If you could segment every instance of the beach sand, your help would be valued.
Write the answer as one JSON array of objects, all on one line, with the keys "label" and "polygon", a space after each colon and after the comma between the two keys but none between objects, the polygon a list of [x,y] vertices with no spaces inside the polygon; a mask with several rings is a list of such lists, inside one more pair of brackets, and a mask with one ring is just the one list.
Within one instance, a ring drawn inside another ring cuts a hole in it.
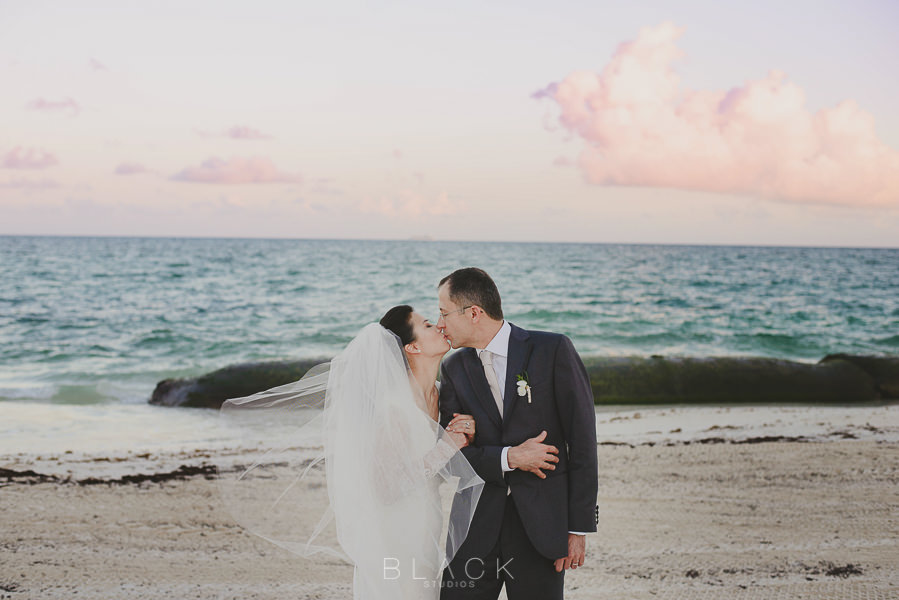
[{"label": "beach sand", "polygon": [[[610,441],[599,445],[601,519],[598,533],[588,537],[588,564],[566,576],[567,599],[724,598],[899,599],[899,442],[847,440],[820,442],[719,442],[628,445]],[[160,476],[156,482],[82,484],[16,476],[0,490],[0,598],[192,598],[323,599],[351,597],[348,567],[305,561],[241,530],[221,507],[216,482],[201,472],[182,480]],[[210,462],[208,453],[132,458],[145,473],[152,463],[200,465]],[[79,457],[72,461],[117,462],[107,457]],[[65,456],[52,458],[65,472]]]}]

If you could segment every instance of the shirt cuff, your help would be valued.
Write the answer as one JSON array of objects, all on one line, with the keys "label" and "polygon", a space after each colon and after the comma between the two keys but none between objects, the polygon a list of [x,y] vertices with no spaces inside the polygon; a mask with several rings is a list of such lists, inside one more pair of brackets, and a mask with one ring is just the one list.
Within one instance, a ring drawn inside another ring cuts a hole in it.
[{"label": "shirt cuff", "polygon": [[508,461],[507,455],[510,447],[503,447],[501,454],[501,467],[503,472],[507,472],[515,470],[509,466]]},{"label": "shirt cuff", "polygon": [[567,533],[571,534],[578,535],[585,535],[587,534],[583,532],[570,531]]}]

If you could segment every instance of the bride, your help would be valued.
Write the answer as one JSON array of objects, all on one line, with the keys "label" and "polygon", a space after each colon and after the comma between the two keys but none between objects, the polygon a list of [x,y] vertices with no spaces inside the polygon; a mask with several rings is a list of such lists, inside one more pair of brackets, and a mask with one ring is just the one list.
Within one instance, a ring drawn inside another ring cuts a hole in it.
[{"label": "bride", "polygon": [[226,420],[271,449],[236,477],[220,477],[223,499],[236,520],[251,531],[303,557],[336,556],[354,565],[353,586],[356,600],[415,600],[439,597],[441,573],[465,539],[483,484],[459,450],[473,439],[476,424],[470,415],[456,415],[445,430],[438,425],[438,393],[436,379],[441,359],[449,348],[441,332],[408,305],[392,307],[379,322],[366,326],[332,362],[313,368],[302,380],[247,397],[227,400],[221,410]]}]

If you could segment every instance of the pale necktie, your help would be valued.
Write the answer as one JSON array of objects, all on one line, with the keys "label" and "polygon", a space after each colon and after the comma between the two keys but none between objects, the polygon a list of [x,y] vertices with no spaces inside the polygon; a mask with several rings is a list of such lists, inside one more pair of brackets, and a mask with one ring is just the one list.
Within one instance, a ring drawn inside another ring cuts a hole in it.
[{"label": "pale necktie", "polygon": [[501,417],[503,414],[503,400],[501,390],[497,376],[493,366],[493,353],[485,350],[480,353],[480,357],[488,383]]}]

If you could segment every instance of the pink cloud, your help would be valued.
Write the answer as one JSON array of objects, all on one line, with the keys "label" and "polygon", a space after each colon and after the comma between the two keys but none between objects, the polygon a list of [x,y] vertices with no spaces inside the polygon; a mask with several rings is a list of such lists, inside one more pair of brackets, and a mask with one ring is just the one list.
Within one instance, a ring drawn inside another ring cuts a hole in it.
[{"label": "pink cloud", "polygon": [[683,89],[672,66],[683,54],[675,43],[684,31],[668,23],[641,30],[635,40],[621,44],[601,73],[576,72],[532,95],[536,98],[548,97],[560,105],[560,124],[587,143],[577,163],[588,181],[603,185],[665,187],[747,195],[794,202],[862,206],[899,206],[899,153],[877,138],[873,117],[850,100],[812,114],[806,106],[804,91],[775,70],[764,78],[724,91]]},{"label": "pink cloud", "polygon": [[531,98],[538,100],[540,99],[547,98],[553,99],[555,95],[558,90],[558,83],[551,83],[545,88],[537,91],[531,94]]},{"label": "pink cloud", "polygon": [[115,170],[114,173],[118,175],[128,175],[146,173],[150,172],[147,168],[140,164],[136,163],[130,163],[126,162],[118,165]]},{"label": "pink cloud", "polygon": [[225,135],[233,139],[248,140],[257,140],[272,139],[272,136],[262,133],[257,130],[244,126],[234,126],[227,131]]},{"label": "pink cloud", "polygon": [[36,98],[27,104],[26,109],[47,112],[67,112],[72,116],[77,116],[80,112],[80,107],[76,101],[71,98],[66,98],[59,101],[52,101],[41,98]]},{"label": "pink cloud", "polygon": [[244,158],[232,158],[227,161],[214,157],[205,161],[199,166],[186,168],[172,177],[173,180],[205,183],[228,184],[263,183],[298,183],[302,181],[299,175],[285,173],[278,170],[270,159],[264,157]]},{"label": "pink cloud", "polygon": [[58,164],[57,158],[51,153],[35,148],[30,148],[16,147],[6,155],[3,161],[3,167],[11,169],[41,169],[50,167]]}]

